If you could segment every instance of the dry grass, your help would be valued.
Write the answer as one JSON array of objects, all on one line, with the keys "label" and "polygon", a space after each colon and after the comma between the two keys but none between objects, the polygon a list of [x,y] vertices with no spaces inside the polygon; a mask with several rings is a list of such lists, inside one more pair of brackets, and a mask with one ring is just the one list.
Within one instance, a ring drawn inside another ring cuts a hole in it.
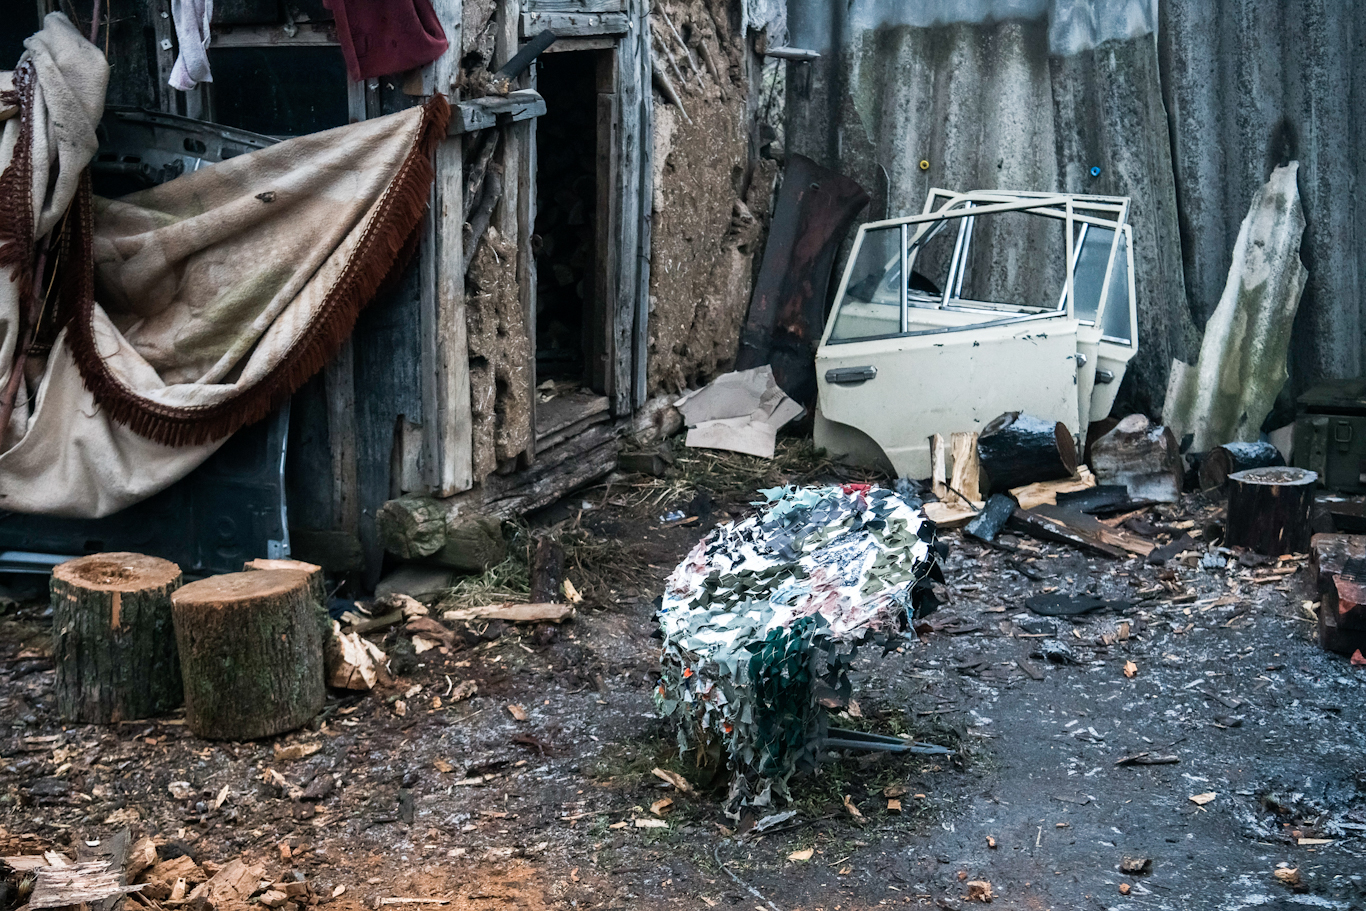
[{"label": "dry grass", "polygon": [[850,467],[836,462],[807,438],[779,437],[774,458],[766,459],[727,451],[687,448],[680,434],[669,441],[674,460],[673,469],[663,478],[642,477],[629,483],[631,493],[628,498],[631,506],[664,510],[691,501],[701,488],[720,495],[730,494],[751,495],[762,489],[788,484],[805,485],[821,482],[849,481],[864,482],[883,480],[886,476],[880,471]]}]

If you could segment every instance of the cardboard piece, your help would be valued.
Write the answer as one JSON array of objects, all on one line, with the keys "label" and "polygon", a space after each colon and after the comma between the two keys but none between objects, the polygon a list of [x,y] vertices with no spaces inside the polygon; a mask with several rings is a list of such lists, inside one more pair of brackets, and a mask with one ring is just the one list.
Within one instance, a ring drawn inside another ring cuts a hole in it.
[{"label": "cardboard piece", "polygon": [[806,413],[803,406],[786,395],[776,383],[770,366],[764,365],[753,369],[728,373],[718,377],[705,387],[686,394],[675,403],[689,429],[685,442],[688,447],[728,450],[771,459],[775,450],[777,429]]}]

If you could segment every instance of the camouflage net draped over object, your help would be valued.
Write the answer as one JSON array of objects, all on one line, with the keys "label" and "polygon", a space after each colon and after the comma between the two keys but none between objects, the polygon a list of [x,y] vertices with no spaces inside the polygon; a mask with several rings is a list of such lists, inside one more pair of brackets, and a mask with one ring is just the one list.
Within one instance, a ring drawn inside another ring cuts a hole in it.
[{"label": "camouflage net draped over object", "polygon": [[760,492],[767,499],[758,516],[716,527],[669,576],[658,617],[663,634],[662,678],[654,696],[659,712],[676,724],[682,753],[721,745],[733,771],[730,805],[767,805],[773,796],[787,798],[787,781],[796,770],[814,768],[827,725],[826,709],[845,705],[850,693],[849,670],[857,648],[869,641],[888,646],[908,627],[910,618],[933,609],[930,580],[941,581],[934,524],[892,491],[862,484],[839,487],[777,488]]}]

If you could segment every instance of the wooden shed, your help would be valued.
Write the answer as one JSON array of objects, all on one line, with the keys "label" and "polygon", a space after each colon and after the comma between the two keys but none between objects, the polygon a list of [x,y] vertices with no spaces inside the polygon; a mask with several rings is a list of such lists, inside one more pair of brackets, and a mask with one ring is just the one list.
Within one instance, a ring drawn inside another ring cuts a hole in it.
[{"label": "wooden shed", "polygon": [[[166,86],[177,51],[169,0],[111,0],[106,39],[113,69],[107,108],[221,124],[224,147],[251,134],[280,139],[391,113],[443,92],[454,108],[447,135],[435,153],[435,182],[419,248],[403,279],[369,306],[338,356],[297,392],[283,413],[252,428],[174,488],[107,520],[78,521],[35,516],[0,516],[0,550],[60,554],[122,548],[168,553],[188,568],[227,569],[250,557],[291,555],[376,582],[384,560],[373,517],[387,501],[407,494],[438,498],[450,511],[504,518],[534,510],[613,470],[623,436],[656,433],[666,404],[682,386],[710,378],[733,358],[759,232],[777,168],[770,160],[756,171],[758,134],[752,123],[761,59],[744,27],[741,4],[724,0],[672,0],[676,12],[639,0],[432,0],[450,48],[430,66],[358,82],[347,78],[333,15],[321,0],[216,0],[208,53],[215,78],[186,93]],[[724,134],[724,141],[667,171],[707,171],[724,198],[696,198],[665,266],[672,280],[724,286],[722,297],[687,285],[661,287],[652,272],[652,215],[670,188],[657,186],[654,81],[675,98],[667,142],[682,146],[690,128]],[[0,48],[11,57],[48,10],[89,15],[66,0],[37,0],[33,21],[17,17],[0,33]],[[500,85],[492,73],[545,29],[557,38],[511,85]],[[651,301],[681,299],[689,313],[652,328]],[[128,541],[127,529],[150,519],[170,525],[157,541]],[[93,168],[134,167],[103,150]],[[694,356],[691,340],[699,331],[707,335],[706,352]],[[250,500],[251,516],[231,515]]]}]

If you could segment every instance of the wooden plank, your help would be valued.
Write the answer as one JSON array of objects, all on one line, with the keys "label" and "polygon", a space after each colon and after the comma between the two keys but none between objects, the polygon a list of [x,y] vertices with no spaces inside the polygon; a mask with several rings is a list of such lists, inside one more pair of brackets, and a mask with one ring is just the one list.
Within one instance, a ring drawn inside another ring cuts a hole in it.
[{"label": "wooden plank", "polygon": [[324,368],[324,386],[327,404],[327,422],[332,461],[332,476],[335,480],[332,498],[332,510],[330,528],[343,531],[353,535],[357,534],[360,513],[359,504],[357,466],[357,442],[355,418],[354,347],[352,339],[348,338],[337,354]]},{"label": "wooden plank", "polygon": [[610,417],[605,411],[586,416],[574,422],[542,435],[538,435],[535,445],[538,452],[544,452],[562,444],[598,424],[608,421]]},{"label": "wooden plank", "polygon": [[451,610],[442,613],[442,619],[449,622],[479,620],[501,620],[514,623],[562,622],[571,619],[575,616],[575,609],[571,604],[543,602],[518,604],[514,603],[471,607]]},{"label": "wooden plank", "polygon": [[628,9],[628,0],[524,0],[523,7],[525,11],[533,13],[626,13]]},{"label": "wooden plank", "polygon": [[1008,523],[1012,528],[1042,540],[1068,544],[1106,556],[1121,559],[1126,558],[1129,554],[1123,549],[1083,530],[1072,527],[1074,523],[1058,520],[1054,517],[1044,515],[1038,511],[1049,507],[1039,507],[1034,510],[1016,509]]},{"label": "wooden plank", "polygon": [[[651,47],[648,41],[640,40],[639,64],[636,75],[640,88],[640,183],[638,222],[637,279],[635,295],[635,317],[633,325],[633,407],[638,410],[646,406],[648,394],[649,291],[651,260],[653,197],[653,105]],[[649,6],[638,2],[636,34],[649,34]]]},{"label": "wooden plank", "polygon": [[526,12],[521,17],[521,37],[529,38],[547,29],[553,30],[557,36],[570,37],[629,34],[629,21],[626,13],[552,13]]},{"label": "wooden plank", "polygon": [[588,373],[592,387],[605,393],[612,402],[614,414],[618,413],[617,359],[615,316],[617,311],[619,242],[617,228],[620,215],[619,111],[617,94],[610,92],[600,92],[597,97],[597,194],[595,228],[595,273],[593,280],[592,314],[586,353],[589,359]]},{"label": "wooden plank", "polygon": [[153,31],[157,81],[156,90],[157,106],[162,112],[175,113],[174,89],[169,86],[169,80],[176,56],[174,26],[170,14],[169,0],[157,0],[152,4],[151,17]]},{"label": "wooden plank", "polygon": [[1090,536],[1108,545],[1119,548],[1133,554],[1146,557],[1155,547],[1152,541],[1121,528],[1113,527],[1092,516],[1073,510],[1048,504],[1040,504],[1029,511],[1034,514],[1066,527],[1072,532]]},{"label": "wooden plank", "polygon": [[290,34],[281,26],[215,26],[211,33],[210,48],[299,47],[334,47],[339,45],[334,22],[296,23],[294,33]]},{"label": "wooden plank", "polygon": [[540,405],[536,427],[537,437],[545,437],[589,417],[609,411],[609,403],[606,397],[581,393],[574,393],[566,395],[558,396]]},{"label": "wooden plank", "polygon": [[448,126],[447,135],[452,136],[475,132],[501,125],[517,123],[545,115],[546,109],[545,100],[536,92],[519,91],[505,96],[488,96],[484,98],[461,102],[453,108],[451,119]]},{"label": "wooden plank", "polygon": [[[430,424],[434,438],[430,444],[434,454],[436,493],[447,497],[473,487],[472,423],[463,265],[463,140],[459,135],[441,141],[434,154],[435,175],[431,219],[433,224],[431,277],[433,292],[429,319],[435,330],[432,371],[435,397],[423,419],[424,426]],[[462,0],[433,0],[435,10],[446,31],[450,49],[424,70],[422,84],[428,94],[443,93],[458,105],[457,81],[464,13]]]},{"label": "wooden plank", "polygon": [[587,36],[575,38],[559,38],[542,53],[546,54],[581,51],[605,50],[614,48],[616,43],[616,36]]},{"label": "wooden plank", "polygon": [[[642,152],[641,147],[641,58],[646,43],[637,27],[623,34],[616,57],[617,71],[616,77],[619,118],[617,164],[619,179],[614,217],[613,234],[616,257],[613,290],[613,340],[612,344],[614,376],[612,385],[613,413],[619,417],[631,414],[635,386],[634,375],[636,296],[638,290]],[[641,8],[641,0],[631,0],[633,10]]]},{"label": "wooden plank", "polygon": [[[520,208],[518,240],[519,260],[519,291],[528,341],[529,363],[526,373],[528,388],[529,418],[534,429],[537,421],[536,326],[536,293],[537,275],[535,258],[532,248],[532,238],[536,221],[537,123],[534,118],[525,123],[526,142],[517,178]],[[537,446],[534,434],[525,456],[528,464],[534,461]],[[536,79],[536,67],[534,62],[527,75],[527,83],[534,91]]]}]

